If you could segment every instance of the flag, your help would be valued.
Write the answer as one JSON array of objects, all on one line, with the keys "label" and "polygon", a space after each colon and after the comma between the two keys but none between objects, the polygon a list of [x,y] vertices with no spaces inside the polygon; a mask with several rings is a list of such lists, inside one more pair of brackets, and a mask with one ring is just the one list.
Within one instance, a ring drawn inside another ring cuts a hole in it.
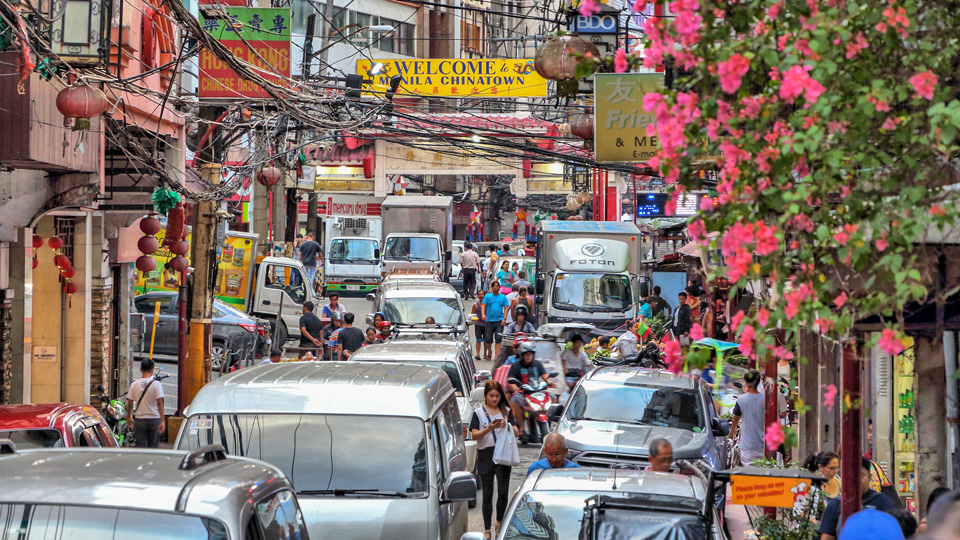
[{"label": "flag", "polygon": [[640,316],[638,319],[638,333],[642,340],[647,340],[653,335],[652,331],[647,324],[644,317]]}]

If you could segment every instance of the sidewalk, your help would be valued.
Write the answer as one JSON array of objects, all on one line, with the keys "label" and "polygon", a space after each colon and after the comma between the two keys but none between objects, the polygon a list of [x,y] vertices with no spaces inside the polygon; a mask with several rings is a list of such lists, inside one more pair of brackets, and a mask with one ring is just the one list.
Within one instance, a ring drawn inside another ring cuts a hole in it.
[{"label": "sidewalk", "polygon": [[731,493],[728,485],[727,492],[727,497],[726,514],[727,526],[730,533],[730,540],[746,540],[745,532],[753,530],[747,515],[745,506],[730,504]]}]

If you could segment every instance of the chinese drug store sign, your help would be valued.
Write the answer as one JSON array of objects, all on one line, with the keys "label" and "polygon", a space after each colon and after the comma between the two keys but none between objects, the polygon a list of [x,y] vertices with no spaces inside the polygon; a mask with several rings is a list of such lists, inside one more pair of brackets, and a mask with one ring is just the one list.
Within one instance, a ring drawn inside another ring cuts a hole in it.
[{"label": "chinese drug store sign", "polygon": [[[381,93],[389,90],[390,78],[399,74],[403,80],[397,93],[412,95],[459,97],[547,97],[547,81],[535,71],[533,60],[527,59],[428,59],[384,60],[357,60],[357,73],[375,81],[368,88]],[[376,75],[369,74],[374,64],[382,64],[384,68]]]},{"label": "chinese drug store sign", "polygon": [[[284,85],[283,79],[290,76],[290,9],[225,7],[227,18],[206,18],[201,10],[200,21],[205,31],[215,37],[241,61],[251,65],[264,78],[279,85]],[[234,98],[241,97],[262,98],[270,96],[259,86],[237,75],[232,68],[218,59],[208,50],[204,49],[199,56],[200,69],[198,98]]]},{"label": "chinese drug store sign", "polygon": [[648,125],[655,125],[655,116],[643,110],[643,99],[645,94],[659,91],[663,86],[663,74],[631,73],[629,74],[596,74],[594,83],[595,91],[595,107],[596,161],[601,163],[644,162],[653,157],[660,147],[657,135],[649,136],[646,129]]}]

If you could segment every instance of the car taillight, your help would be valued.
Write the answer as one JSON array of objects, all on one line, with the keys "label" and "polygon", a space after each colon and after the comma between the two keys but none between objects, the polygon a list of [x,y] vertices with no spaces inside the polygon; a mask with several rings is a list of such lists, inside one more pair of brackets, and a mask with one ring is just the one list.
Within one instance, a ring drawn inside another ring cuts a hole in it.
[{"label": "car taillight", "polygon": [[238,323],[236,324],[248,332],[254,332],[258,330],[257,326],[256,324]]}]

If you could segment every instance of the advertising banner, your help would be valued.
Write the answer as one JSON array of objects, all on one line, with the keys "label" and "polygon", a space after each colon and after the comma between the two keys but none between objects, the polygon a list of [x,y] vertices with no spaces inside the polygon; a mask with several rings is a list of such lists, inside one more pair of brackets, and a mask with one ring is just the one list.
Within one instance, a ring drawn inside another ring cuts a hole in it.
[{"label": "advertising banner", "polygon": [[595,76],[594,91],[595,117],[596,161],[600,163],[630,163],[645,162],[655,155],[660,146],[656,135],[651,136],[647,135],[647,126],[655,123],[655,115],[643,110],[643,98],[647,93],[658,92],[663,86],[664,74],[649,73],[595,74]]},{"label": "advertising banner", "polygon": [[[385,59],[380,60],[357,60],[357,73],[375,81],[368,88],[377,92],[389,91],[390,78],[399,74],[403,79],[397,94],[474,98],[479,97],[547,97],[547,81],[535,72],[533,59]],[[382,64],[384,68],[376,75],[369,75],[374,64]]]},{"label": "advertising banner", "polygon": [[[290,9],[265,8],[225,7],[228,18],[207,18],[201,9],[200,21],[205,31],[215,37],[240,60],[251,65],[264,78],[279,85],[284,85],[283,78],[289,78],[291,69],[290,46]],[[240,97],[265,98],[269,96],[260,86],[239,76],[230,66],[221,61],[205,48],[199,55],[199,98],[235,98]]]}]

